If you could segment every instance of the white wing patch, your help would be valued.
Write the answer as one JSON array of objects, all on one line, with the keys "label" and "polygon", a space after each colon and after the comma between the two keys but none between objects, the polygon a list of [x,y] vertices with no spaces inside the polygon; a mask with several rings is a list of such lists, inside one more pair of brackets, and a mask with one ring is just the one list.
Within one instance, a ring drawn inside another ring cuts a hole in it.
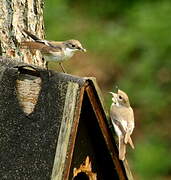
[{"label": "white wing patch", "polygon": [[123,135],[121,131],[118,126],[114,123],[113,124],[114,128],[117,135],[118,136],[122,136]]},{"label": "white wing patch", "polygon": [[125,131],[127,132],[128,125],[127,121],[123,120],[120,121],[120,122]]}]

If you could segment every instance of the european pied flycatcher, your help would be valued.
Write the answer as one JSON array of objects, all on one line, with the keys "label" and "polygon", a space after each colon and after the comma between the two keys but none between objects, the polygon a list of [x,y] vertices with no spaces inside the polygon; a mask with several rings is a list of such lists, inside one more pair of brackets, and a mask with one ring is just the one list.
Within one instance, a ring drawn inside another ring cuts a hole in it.
[{"label": "european pied flycatcher", "polygon": [[24,29],[23,32],[25,32],[33,41],[25,41],[21,42],[21,47],[24,48],[33,49],[41,51],[41,53],[47,57],[46,60],[46,62],[51,61],[57,61],[61,67],[64,73],[65,72],[66,72],[62,64],[63,61],[67,60],[73,56],[75,52],[79,50],[85,52],[86,52],[86,49],[83,48],[81,44],[78,40],[70,40],[58,42],[59,41],[54,41],[42,40],[37,37],[28,31]]},{"label": "european pied flycatcher", "polygon": [[134,145],[130,136],[131,136],[132,133],[134,128],[134,115],[133,110],[130,105],[129,100],[129,99],[126,93],[118,89],[118,92],[116,93],[110,92],[112,95],[112,103],[110,111],[110,115],[112,123],[114,127],[116,133],[118,137],[119,143],[119,159],[123,161],[125,159],[126,149],[126,145],[128,142],[133,149],[134,149]]}]

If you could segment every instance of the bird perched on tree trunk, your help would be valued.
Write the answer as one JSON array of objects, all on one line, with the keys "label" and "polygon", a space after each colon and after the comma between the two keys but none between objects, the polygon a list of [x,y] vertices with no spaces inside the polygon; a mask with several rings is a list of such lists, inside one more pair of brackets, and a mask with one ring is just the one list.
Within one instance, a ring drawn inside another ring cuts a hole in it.
[{"label": "bird perched on tree trunk", "polygon": [[62,62],[69,59],[73,56],[75,52],[79,50],[85,52],[86,52],[86,49],[83,48],[81,44],[78,40],[71,40],[63,41],[57,42],[59,41],[54,41],[42,40],[37,37],[28,31],[24,29],[23,32],[27,34],[33,41],[25,41],[21,42],[21,47],[23,48],[27,48],[33,50],[33,49],[41,51],[41,53],[47,57],[46,60],[46,62],[51,61],[57,61],[61,67],[64,73],[65,72],[66,72],[63,66],[62,67]]},{"label": "bird perched on tree trunk", "polygon": [[112,95],[112,103],[110,111],[110,115],[112,123],[114,127],[116,133],[118,137],[119,145],[119,159],[123,161],[125,159],[126,149],[126,144],[128,144],[128,142],[133,149],[134,149],[134,145],[131,138],[131,135],[133,131],[134,127],[134,115],[133,110],[130,105],[129,100],[129,99],[126,93],[118,89],[118,92],[116,93],[110,92]]}]

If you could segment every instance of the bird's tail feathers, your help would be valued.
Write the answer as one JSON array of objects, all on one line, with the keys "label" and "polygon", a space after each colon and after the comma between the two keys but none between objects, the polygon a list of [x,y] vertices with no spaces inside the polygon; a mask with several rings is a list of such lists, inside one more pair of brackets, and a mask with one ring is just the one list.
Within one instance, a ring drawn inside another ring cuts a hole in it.
[{"label": "bird's tail feathers", "polygon": [[134,145],[131,138],[129,133],[126,133],[125,135],[124,142],[125,144],[129,143],[132,148],[133,149],[134,149]]},{"label": "bird's tail feathers", "polygon": [[128,140],[128,142],[132,148],[133,150],[135,148],[131,138],[131,136]]},{"label": "bird's tail feathers", "polygon": [[28,48],[31,49],[35,49],[34,46],[34,42],[24,41],[20,43],[20,47],[23,49],[27,48],[26,49]]},{"label": "bird's tail feathers", "polygon": [[20,43],[20,47],[23,48],[27,48],[29,43],[30,42],[24,41]]},{"label": "bird's tail feathers", "polygon": [[23,33],[24,32],[30,37],[34,40],[37,41],[41,40],[36,36],[31,33],[25,29],[23,29]]},{"label": "bird's tail feathers", "polygon": [[36,49],[41,51],[43,47],[43,45],[41,43],[29,41],[24,41],[20,43],[20,48],[24,49],[28,49],[27,48],[31,50],[32,50]]},{"label": "bird's tail feathers", "polygon": [[123,137],[119,137],[119,159],[123,161],[125,159],[126,149],[126,144],[124,142],[124,138]]}]

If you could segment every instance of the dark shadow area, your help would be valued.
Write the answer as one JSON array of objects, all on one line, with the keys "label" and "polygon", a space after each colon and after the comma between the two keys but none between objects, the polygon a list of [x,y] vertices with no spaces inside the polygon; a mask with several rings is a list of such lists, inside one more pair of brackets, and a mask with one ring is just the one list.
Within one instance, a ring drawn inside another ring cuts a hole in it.
[{"label": "dark shadow area", "polygon": [[71,180],[73,176],[73,169],[75,168],[79,168],[80,166],[86,158],[88,155],[90,158],[90,160],[92,164],[92,172],[97,173],[97,179],[100,180],[115,179],[119,179],[118,176],[117,172],[114,165],[108,150],[100,128],[97,120],[91,105],[88,97],[86,93],[85,94],[83,100],[83,104],[80,118],[79,123],[77,135],[75,145],[73,157],[71,166],[69,179]]},{"label": "dark shadow area", "polygon": [[89,180],[89,177],[85,174],[87,173],[82,172],[81,173],[77,173],[79,174],[72,179],[74,180]]}]

